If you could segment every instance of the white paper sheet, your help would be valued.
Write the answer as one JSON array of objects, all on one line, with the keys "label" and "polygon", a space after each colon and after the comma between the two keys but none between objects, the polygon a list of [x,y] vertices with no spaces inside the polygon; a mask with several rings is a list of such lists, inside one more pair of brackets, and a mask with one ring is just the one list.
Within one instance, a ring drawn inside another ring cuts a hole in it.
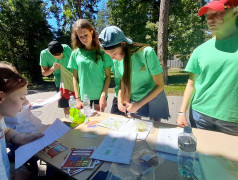
[{"label": "white paper sheet", "polygon": [[101,143],[98,147],[94,152],[91,157],[91,158],[101,160],[112,162],[122,163],[125,164],[129,164],[133,151],[136,138],[136,134],[134,133],[118,132],[112,131],[108,133],[108,134]]},{"label": "white paper sheet", "polygon": [[66,133],[66,132],[71,129],[61,121],[58,119],[56,119],[54,123],[46,130],[44,132],[44,136],[39,139],[36,140],[22,146],[18,148],[15,152],[15,167],[16,169],[22,165],[34,155],[42,149],[52,143]]},{"label": "white paper sheet", "polygon": [[30,110],[36,109],[44,106],[48,104],[54,103],[54,102],[59,100],[61,97],[61,92],[59,92],[53,96],[43,100],[43,101],[38,102],[31,104]]},{"label": "white paper sheet", "polygon": [[158,136],[157,141],[156,150],[159,151],[165,152],[173,154],[177,154],[178,150],[178,137],[179,133],[183,132],[183,128],[170,128],[160,127],[158,132]]},{"label": "white paper sheet", "polygon": [[110,117],[108,117],[108,118],[104,120],[97,124],[100,126],[101,126],[115,130],[118,130],[130,119],[126,118]]},{"label": "white paper sheet", "polygon": [[[151,130],[153,126],[153,122],[140,120],[138,119],[130,119],[126,124],[122,125],[122,126],[119,130],[119,131],[128,132],[133,132],[137,134],[137,139],[140,140],[145,140],[147,136]],[[144,131],[140,132],[139,130],[138,132],[138,126],[142,126],[142,129],[144,126]]]}]

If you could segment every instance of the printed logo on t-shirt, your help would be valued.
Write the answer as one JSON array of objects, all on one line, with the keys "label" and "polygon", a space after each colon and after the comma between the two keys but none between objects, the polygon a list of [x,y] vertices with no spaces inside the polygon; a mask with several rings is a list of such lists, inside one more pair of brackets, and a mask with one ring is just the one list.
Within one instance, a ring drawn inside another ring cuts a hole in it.
[{"label": "printed logo on t-shirt", "polygon": [[140,71],[144,71],[145,69],[145,65],[143,65],[140,70]]}]

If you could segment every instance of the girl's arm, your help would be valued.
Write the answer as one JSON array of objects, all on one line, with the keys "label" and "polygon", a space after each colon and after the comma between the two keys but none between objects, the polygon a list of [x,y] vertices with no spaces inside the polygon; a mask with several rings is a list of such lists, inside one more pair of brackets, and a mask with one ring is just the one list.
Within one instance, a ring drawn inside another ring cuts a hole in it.
[{"label": "girl's arm", "polygon": [[75,95],[76,101],[76,107],[79,109],[83,108],[83,102],[81,100],[82,97],[80,97],[80,89],[78,87],[78,71],[74,69],[73,70],[73,83]]},{"label": "girl's arm", "polygon": [[134,113],[143,106],[155,98],[164,88],[164,83],[163,79],[162,74],[156,74],[158,75],[153,75],[153,79],[155,84],[155,86],[144,98],[137,102],[130,104],[132,103],[127,103],[127,110],[132,113]]},{"label": "girl's arm", "polygon": [[9,128],[8,127],[5,131],[5,133],[6,141],[12,143],[12,144],[23,145],[40,138],[45,135],[43,133],[27,134],[23,134],[19,133],[13,129]]},{"label": "girl's arm", "polygon": [[180,109],[180,113],[177,119],[177,122],[178,126],[182,127],[187,126],[188,126],[188,123],[185,115],[186,113],[186,111],[190,103],[192,98],[193,98],[194,91],[195,89],[194,87],[195,81],[197,77],[195,74],[191,73],[190,73],[187,85],[186,84],[186,88],[184,92],[183,99]]},{"label": "girl's arm", "polygon": [[111,69],[112,68],[108,67],[105,69],[105,73],[106,79],[105,77],[104,87],[100,97],[99,106],[100,104],[100,112],[103,112],[106,106],[107,106],[107,102],[106,97],[107,93],[111,80]]}]

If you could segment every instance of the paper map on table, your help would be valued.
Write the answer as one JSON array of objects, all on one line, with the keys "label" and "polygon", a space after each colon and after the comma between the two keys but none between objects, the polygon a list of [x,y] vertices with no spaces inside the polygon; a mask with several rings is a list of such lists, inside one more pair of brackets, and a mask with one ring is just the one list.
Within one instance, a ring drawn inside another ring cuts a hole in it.
[{"label": "paper map on table", "polygon": [[108,118],[104,120],[97,124],[100,126],[101,126],[115,130],[119,130],[122,126],[123,124],[124,126],[125,122],[126,124],[129,119],[125,118],[112,117],[108,117]]},{"label": "paper map on table", "polygon": [[133,151],[136,138],[136,134],[134,133],[121,132],[111,131],[110,131],[106,137],[103,140],[94,152],[90,158],[107,161],[112,162],[122,163],[125,164],[129,164]]}]

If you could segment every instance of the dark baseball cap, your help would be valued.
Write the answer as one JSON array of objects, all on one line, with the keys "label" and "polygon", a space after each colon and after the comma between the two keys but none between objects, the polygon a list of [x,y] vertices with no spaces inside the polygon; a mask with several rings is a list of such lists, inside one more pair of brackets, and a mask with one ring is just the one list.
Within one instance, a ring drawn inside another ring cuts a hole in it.
[{"label": "dark baseball cap", "polygon": [[63,47],[60,42],[56,41],[52,41],[48,44],[48,48],[49,52],[53,55],[58,55],[62,53],[63,53]]}]

